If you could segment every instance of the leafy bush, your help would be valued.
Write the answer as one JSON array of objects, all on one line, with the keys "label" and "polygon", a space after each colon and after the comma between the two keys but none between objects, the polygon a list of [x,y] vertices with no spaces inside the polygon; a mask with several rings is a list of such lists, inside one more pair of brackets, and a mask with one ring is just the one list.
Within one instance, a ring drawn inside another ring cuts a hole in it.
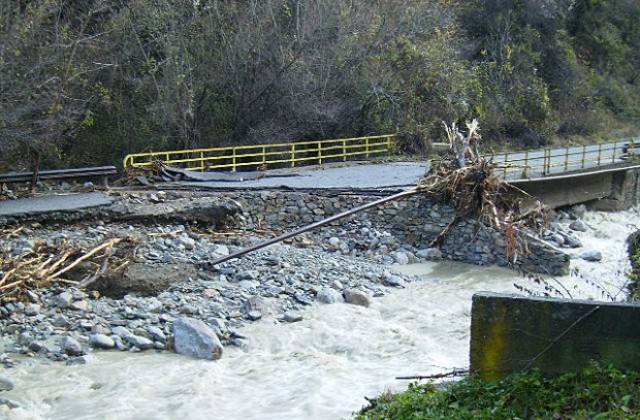
[{"label": "leafy bush", "polygon": [[513,375],[498,382],[486,382],[473,378],[468,378],[439,390],[431,384],[412,383],[406,392],[398,394],[387,393],[371,401],[371,405],[356,415],[358,420],[391,419],[531,419],[537,418],[560,419],[621,419],[640,418],[640,375],[636,372],[624,372],[612,367],[603,367],[594,363],[578,373],[570,373],[555,377],[546,377],[538,371]]}]

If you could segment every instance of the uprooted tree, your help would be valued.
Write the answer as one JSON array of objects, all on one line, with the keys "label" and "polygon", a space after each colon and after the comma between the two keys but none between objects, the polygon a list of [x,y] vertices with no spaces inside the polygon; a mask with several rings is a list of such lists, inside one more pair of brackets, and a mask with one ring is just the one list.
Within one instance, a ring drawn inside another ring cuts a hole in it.
[{"label": "uprooted tree", "polygon": [[[481,139],[478,121],[474,120],[466,124],[467,134],[462,133],[454,122],[449,126],[444,124],[451,150],[454,154],[453,159],[445,159],[435,162],[427,176],[420,181],[418,189],[439,198],[448,203],[456,210],[456,215],[446,228],[431,242],[430,246],[439,246],[457,223],[462,219],[474,218],[502,232],[507,242],[507,254],[513,254],[519,251],[517,230],[527,228],[539,232],[547,225],[549,210],[539,202],[533,199],[525,192],[497,176],[495,171],[501,164],[486,160],[478,153],[478,144]],[[532,203],[527,210],[522,208],[525,201]]]}]

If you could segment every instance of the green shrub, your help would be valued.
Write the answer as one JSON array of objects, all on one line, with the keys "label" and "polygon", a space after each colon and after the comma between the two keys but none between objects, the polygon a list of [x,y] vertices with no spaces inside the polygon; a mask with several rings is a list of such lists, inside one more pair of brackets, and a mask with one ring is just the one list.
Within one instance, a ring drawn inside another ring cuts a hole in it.
[{"label": "green shrub", "polygon": [[439,391],[431,384],[411,384],[407,392],[396,394],[385,393],[371,402],[371,406],[364,409],[355,416],[358,420],[383,419],[618,419],[640,418],[640,375],[636,372],[624,372],[612,367],[603,367],[594,363],[578,373],[570,373],[555,377],[546,377],[538,371],[513,375],[498,382],[485,382],[472,377],[452,384]]}]

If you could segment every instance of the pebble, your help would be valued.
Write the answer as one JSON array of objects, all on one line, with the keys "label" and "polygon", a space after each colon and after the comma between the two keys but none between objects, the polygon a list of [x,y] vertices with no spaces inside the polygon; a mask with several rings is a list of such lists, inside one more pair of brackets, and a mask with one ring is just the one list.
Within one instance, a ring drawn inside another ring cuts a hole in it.
[{"label": "pebble", "polygon": [[262,318],[262,314],[261,312],[256,310],[252,310],[247,313],[247,317],[251,320],[254,321],[258,320]]},{"label": "pebble", "polygon": [[60,308],[68,308],[71,304],[73,301],[73,295],[71,292],[65,291],[56,296],[55,300],[54,301],[55,305]]},{"label": "pebble", "polygon": [[151,325],[150,325],[146,327],[147,332],[150,334],[154,341],[162,343],[166,343],[166,336],[164,332],[159,328],[155,326]]},{"label": "pebble", "polygon": [[69,308],[73,310],[80,311],[87,311],[88,309],[89,303],[88,301],[83,299],[84,300],[76,300],[70,303]]},{"label": "pebble", "polygon": [[40,310],[40,305],[36,304],[30,304],[25,307],[24,314],[28,316],[35,316],[39,314]]},{"label": "pebble", "polygon": [[150,349],[154,347],[154,341],[142,336],[132,334],[132,335],[127,337],[126,339],[132,346],[137,348],[141,350],[145,350]]}]

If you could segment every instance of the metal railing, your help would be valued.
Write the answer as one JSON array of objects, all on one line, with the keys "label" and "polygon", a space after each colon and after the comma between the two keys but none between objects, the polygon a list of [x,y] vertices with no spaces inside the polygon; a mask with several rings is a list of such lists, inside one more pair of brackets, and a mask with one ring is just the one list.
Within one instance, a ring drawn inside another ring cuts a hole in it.
[{"label": "metal railing", "polygon": [[345,161],[349,158],[367,158],[378,155],[391,153],[395,136],[393,133],[385,135],[329,140],[274,144],[266,144],[167,151],[129,154],[124,159],[124,168],[141,167],[149,166],[159,161],[167,165],[184,167],[185,169],[201,171],[222,169],[233,170],[244,168],[250,170],[265,169],[273,165],[281,167],[286,166],[294,167],[304,163],[320,163],[339,160]]},{"label": "metal railing", "polygon": [[106,187],[109,176],[117,175],[117,170],[115,166],[101,166],[99,167],[76,168],[66,169],[40,170],[35,173],[31,171],[23,172],[13,172],[0,174],[0,185],[4,183],[34,182],[42,181],[71,179],[94,178],[100,178]]},{"label": "metal railing", "polygon": [[593,168],[624,163],[636,157],[635,147],[640,146],[637,140],[621,140],[616,142],[570,147],[559,149],[546,149],[516,152],[509,152],[502,154],[485,155],[485,158],[504,164],[503,177],[508,180],[545,177],[562,173],[587,170]]}]

